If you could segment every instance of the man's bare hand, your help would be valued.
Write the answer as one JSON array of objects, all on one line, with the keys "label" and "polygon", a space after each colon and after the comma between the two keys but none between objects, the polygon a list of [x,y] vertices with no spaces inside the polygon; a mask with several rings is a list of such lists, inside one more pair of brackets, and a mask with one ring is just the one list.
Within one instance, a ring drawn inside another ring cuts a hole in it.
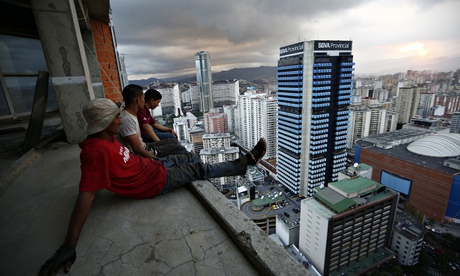
[{"label": "man's bare hand", "polygon": [[68,246],[62,245],[51,258],[48,259],[41,267],[39,275],[41,276],[50,275],[55,275],[60,267],[63,266],[65,273],[69,272],[71,266],[74,262],[76,258],[76,252],[75,248]]}]

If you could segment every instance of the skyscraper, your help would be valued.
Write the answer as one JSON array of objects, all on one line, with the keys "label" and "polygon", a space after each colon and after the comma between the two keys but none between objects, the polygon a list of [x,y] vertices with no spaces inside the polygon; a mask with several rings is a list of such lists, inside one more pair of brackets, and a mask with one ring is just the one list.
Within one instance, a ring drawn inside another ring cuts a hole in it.
[{"label": "skyscraper", "polygon": [[322,41],[316,40],[302,42],[286,46],[280,48],[280,58],[278,62],[277,74],[278,90],[278,129],[277,174],[278,181],[294,193],[312,197],[314,188],[338,180],[338,173],[345,169],[348,120],[349,112],[348,108],[353,94],[352,84],[353,80],[353,70],[352,41]]},{"label": "skyscraper", "polygon": [[200,111],[204,113],[209,111],[214,108],[213,104],[212,87],[212,76],[211,69],[210,56],[208,52],[204,51],[201,51],[195,54],[195,58],[197,77],[197,83],[199,87],[200,95]]}]

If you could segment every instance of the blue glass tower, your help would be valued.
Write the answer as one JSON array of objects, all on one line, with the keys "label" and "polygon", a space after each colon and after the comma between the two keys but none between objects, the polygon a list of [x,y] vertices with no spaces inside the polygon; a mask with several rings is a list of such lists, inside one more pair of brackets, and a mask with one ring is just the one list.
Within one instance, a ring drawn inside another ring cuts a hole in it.
[{"label": "blue glass tower", "polygon": [[286,46],[280,48],[280,56],[277,69],[278,125],[277,180],[296,195],[313,196],[314,188],[338,180],[338,173],[346,169],[346,151],[348,120],[349,112],[348,108],[353,94],[353,70],[352,41],[322,41],[317,40],[302,42]]}]

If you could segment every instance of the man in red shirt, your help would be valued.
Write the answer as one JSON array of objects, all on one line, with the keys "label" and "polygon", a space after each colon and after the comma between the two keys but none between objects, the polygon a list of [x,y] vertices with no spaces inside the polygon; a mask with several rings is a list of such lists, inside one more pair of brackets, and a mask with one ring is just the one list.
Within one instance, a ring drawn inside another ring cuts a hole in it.
[{"label": "man in red shirt", "polygon": [[155,109],[160,104],[162,97],[161,93],[154,89],[149,89],[144,93],[145,99],[144,108],[140,109],[137,113],[137,117],[140,125],[141,132],[141,136],[144,142],[154,142],[167,139],[173,138],[177,138],[177,133],[171,128],[166,127],[160,124],[151,116],[150,109]]},{"label": "man in red shirt", "polygon": [[256,165],[264,156],[266,149],[266,143],[264,139],[260,139],[256,146],[247,154],[234,161],[211,164],[206,164],[196,161],[196,155],[190,153],[151,159],[131,154],[129,150],[117,141],[114,137],[121,123],[119,108],[116,104],[106,98],[98,98],[90,101],[83,109],[83,115],[88,125],[87,131],[88,135],[87,139],[80,143],[81,150],[81,178],[79,186],[79,194],[70,218],[66,238],[63,244],[52,257],[47,260],[40,270],[40,275],[54,275],[60,267],[64,265],[64,271],[68,272],[76,257],[75,247],[95,197],[96,191],[105,188],[118,194],[128,197],[138,199],[152,198],[180,187],[195,180],[200,180],[217,177],[240,175],[245,174],[248,165]]}]

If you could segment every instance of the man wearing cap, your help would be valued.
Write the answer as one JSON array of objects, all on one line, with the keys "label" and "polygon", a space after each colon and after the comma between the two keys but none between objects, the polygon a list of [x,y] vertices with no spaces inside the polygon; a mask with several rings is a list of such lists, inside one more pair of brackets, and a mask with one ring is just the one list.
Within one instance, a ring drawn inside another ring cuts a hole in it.
[{"label": "man wearing cap", "polygon": [[119,116],[120,111],[117,105],[108,99],[101,98],[90,101],[83,109],[83,115],[88,125],[88,137],[80,143],[81,177],[79,185],[79,194],[70,218],[66,237],[63,244],[52,257],[47,260],[40,270],[40,275],[54,275],[60,267],[64,265],[64,271],[68,272],[76,257],[75,249],[80,234],[94,200],[96,191],[105,188],[111,191],[124,196],[137,199],[151,198],[180,187],[195,180],[200,180],[217,177],[241,175],[245,173],[248,165],[256,165],[264,156],[266,149],[266,143],[264,139],[260,139],[256,146],[245,155],[234,161],[211,164],[204,164],[196,161],[194,154],[171,155],[163,158],[153,159],[131,154],[129,150],[117,141],[114,136],[118,131],[121,121]]}]

